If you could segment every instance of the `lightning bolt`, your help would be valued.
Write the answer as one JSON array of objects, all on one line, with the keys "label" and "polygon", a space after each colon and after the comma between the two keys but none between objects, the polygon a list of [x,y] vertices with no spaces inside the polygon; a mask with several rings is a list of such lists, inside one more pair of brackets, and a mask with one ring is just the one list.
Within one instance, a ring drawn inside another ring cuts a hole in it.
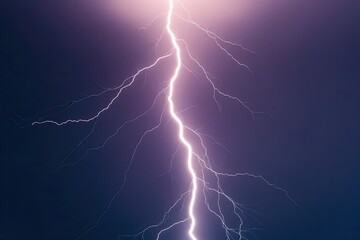
[{"label": "lightning bolt", "polygon": [[172,117],[176,122],[178,126],[179,130],[178,134],[180,140],[187,150],[187,163],[188,169],[192,179],[192,184],[191,197],[189,205],[188,213],[191,220],[191,224],[188,233],[192,240],[197,240],[194,234],[195,224],[196,226],[196,220],[194,212],[194,206],[196,202],[197,188],[198,190],[197,180],[197,176],[194,168],[193,167],[193,150],[191,145],[188,140],[184,136],[184,125],[181,119],[177,115],[174,108],[173,96],[174,92],[175,82],[178,78],[179,73],[182,63],[180,48],[177,42],[176,36],[172,30],[171,26],[173,14],[174,4],[174,0],[169,0],[169,8],[167,18],[167,23],[166,28],[171,40],[171,42],[176,52],[177,63],[174,74],[170,80],[168,100],[169,104],[169,110]]},{"label": "lightning bolt", "polygon": [[[153,110],[164,94],[168,94],[158,123],[148,129],[142,134],[133,151],[121,185],[95,223],[77,238],[82,238],[98,225],[122,191],[133,163],[137,151],[146,136],[157,130],[163,122],[166,107],[172,121],[176,123],[179,142],[186,150],[186,163],[191,182],[189,189],[181,195],[163,216],[162,220],[156,224],[151,225],[140,232],[132,235],[124,235],[128,237],[145,239],[145,234],[152,229],[158,229],[155,240],[159,240],[165,232],[190,221],[187,233],[190,240],[199,240],[195,233],[197,229],[197,222],[202,221],[196,214],[196,205],[203,204],[214,217],[219,220],[227,240],[237,239],[246,240],[250,237],[244,235],[255,235],[252,231],[253,229],[244,229],[244,220],[246,215],[253,217],[249,212],[254,211],[247,206],[240,204],[227,193],[223,189],[221,182],[223,178],[244,177],[254,178],[283,193],[295,206],[299,206],[286,190],[270,182],[264,176],[248,173],[224,173],[217,170],[212,166],[205,139],[208,138],[228,151],[226,147],[210,135],[187,126],[181,118],[181,112],[191,109],[177,110],[174,95],[176,91],[176,84],[180,79],[180,72],[183,68],[199,79],[203,78],[208,82],[213,91],[213,100],[221,110],[217,97],[222,97],[234,101],[244,107],[251,115],[254,120],[255,115],[264,113],[253,110],[249,103],[227,93],[221,90],[214,82],[215,78],[191,53],[190,47],[185,40],[177,37],[173,28],[173,19],[175,18],[192,26],[202,32],[213,41],[216,46],[239,67],[244,68],[251,73],[250,67],[240,62],[225,46],[238,47],[244,51],[255,53],[240,44],[226,40],[207,28],[193,21],[185,6],[180,1],[168,0],[168,8],[166,14],[166,22],[163,33],[156,43],[157,48],[166,32],[172,47],[167,53],[159,57],[149,65],[142,68],[127,78],[117,87],[106,89],[97,94],[89,95],[83,98],[71,101],[67,104],[56,106],[50,109],[62,108],[66,109],[77,103],[108,94],[114,94],[110,101],[94,115],[86,118],[70,119],[62,121],[48,120],[34,121],[32,125],[54,124],[58,126],[94,122],[90,132],[84,137],[66,157],[61,165],[56,171],[78,164],[88,153],[101,149],[106,146],[111,139],[119,133],[121,129],[143,117]],[[76,162],[65,163],[72,153],[92,135],[98,119],[104,112],[109,110],[114,103],[126,89],[132,86],[139,76],[149,70],[156,68],[159,63],[175,56],[176,64],[167,86],[159,92],[147,110],[135,117],[126,121],[99,146],[87,149],[83,155]],[[185,64],[181,54],[185,54],[200,71],[202,76],[198,76],[196,72]],[[194,142],[186,138],[186,134],[193,136],[201,150],[194,150]],[[185,13],[186,17],[174,12],[176,2]],[[223,205],[226,201],[232,208],[232,214],[225,211]],[[170,171],[176,154],[179,150],[179,145],[172,157]],[[161,16],[154,18],[144,29],[146,29]],[[188,208],[186,216],[180,216],[184,208]],[[178,221],[170,221],[174,217],[178,217]],[[229,222],[229,217],[237,219]],[[210,199],[215,195],[215,202]],[[175,210],[181,205],[181,210]],[[198,201],[203,198],[203,203]]]}]

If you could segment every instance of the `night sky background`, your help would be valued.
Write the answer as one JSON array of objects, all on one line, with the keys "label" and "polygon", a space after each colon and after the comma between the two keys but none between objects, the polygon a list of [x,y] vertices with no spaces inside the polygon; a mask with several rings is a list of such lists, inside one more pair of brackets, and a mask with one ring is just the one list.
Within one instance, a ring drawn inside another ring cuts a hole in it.
[{"label": "night sky background", "polygon": [[[360,113],[359,109],[360,69],[360,2],[353,0],[274,0],[263,4],[258,0],[259,10],[241,22],[235,22],[225,27],[213,25],[211,29],[242,43],[258,54],[252,55],[235,48],[233,53],[250,66],[254,74],[232,67],[227,69],[226,60],[215,60],[210,53],[217,53],[213,46],[211,51],[204,50],[210,42],[199,37],[193,49],[207,66],[221,78],[223,88],[252,103],[259,110],[269,113],[256,116],[253,122],[250,113],[237,104],[222,99],[223,111],[218,113],[207,84],[195,81],[182,85],[178,99],[180,108],[196,105],[183,116],[191,126],[200,127],[202,132],[210,134],[228,147],[230,155],[209,140],[208,146],[218,168],[225,171],[246,171],[262,175],[272,182],[285,188],[305,211],[298,210],[283,194],[254,179],[240,178],[226,181],[227,189],[239,202],[252,205],[258,212],[257,218],[261,225],[250,219],[249,225],[261,228],[256,233],[260,240],[333,240],[360,240]],[[103,149],[89,154],[77,165],[54,172],[72,149],[92,129],[93,124],[72,125],[57,127],[53,125],[28,126],[39,118],[60,120],[90,116],[105,104],[109,96],[75,105],[63,112],[61,107],[47,111],[51,107],[118,85],[120,80],[154,60],[154,34],[141,31],[132,25],[108,16],[91,1],[1,0],[0,5],[0,133],[0,240],[50,239],[74,239],[95,223],[98,217],[120,185],[132,151],[142,132],[157,123],[162,108],[159,104],[150,115],[125,129]],[[172,174],[166,174],[169,160],[177,147],[174,126],[170,121],[145,140],[136,157],[125,188],[97,227],[82,239],[122,239],[120,235],[136,232],[160,219],[161,215],[189,184],[181,164],[182,154],[178,154]],[[123,122],[146,110],[159,89],[163,87],[174,61],[160,65],[160,74],[153,71],[141,77],[135,87],[126,91],[113,108],[99,119],[92,136],[65,161],[74,162],[82,156],[87,148],[99,145]],[[221,239],[214,229],[202,223],[200,227],[209,240]],[[178,239],[169,235],[166,239]],[[154,32],[159,30],[155,23]]]}]

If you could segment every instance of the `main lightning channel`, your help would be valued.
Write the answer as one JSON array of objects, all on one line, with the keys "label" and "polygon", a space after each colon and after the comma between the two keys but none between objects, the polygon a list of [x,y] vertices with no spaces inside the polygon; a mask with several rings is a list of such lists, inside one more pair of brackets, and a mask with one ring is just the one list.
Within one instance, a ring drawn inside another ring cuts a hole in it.
[{"label": "main lightning channel", "polygon": [[[123,127],[142,118],[154,109],[159,97],[166,92],[167,96],[158,124],[144,132],[135,147],[127,167],[120,187],[110,200],[93,225],[76,238],[81,239],[96,227],[97,227],[114,202],[120,195],[126,183],[128,174],[133,165],[136,152],[146,136],[158,129],[162,122],[164,111],[169,107],[170,120],[175,121],[179,140],[179,145],[183,145],[187,153],[185,161],[191,182],[190,186],[167,211],[160,222],[149,226],[139,233],[125,236],[134,239],[145,239],[145,233],[156,228],[158,232],[155,240],[159,240],[168,231],[189,221],[187,235],[189,240],[199,240],[195,233],[197,224],[196,207],[198,202],[206,207],[218,220],[221,225],[227,240],[245,240],[249,239],[246,235],[250,234],[257,238],[250,228],[244,225],[244,220],[248,216],[258,221],[249,211],[258,213],[252,209],[239,203],[224,191],[220,179],[245,176],[260,180],[272,188],[283,192],[289,200],[301,209],[286,190],[272,183],[261,175],[244,172],[226,173],[213,168],[205,141],[202,137],[208,137],[227,151],[226,147],[211,136],[200,132],[184,124],[181,118],[181,112],[186,111],[192,107],[179,111],[176,107],[174,98],[176,82],[180,77],[180,69],[186,70],[200,80],[199,77],[186,60],[193,62],[195,67],[200,69],[201,77],[208,82],[213,91],[213,99],[217,105],[221,109],[217,96],[227,98],[241,104],[247,110],[251,113],[253,120],[255,114],[263,114],[254,110],[249,103],[242,100],[236,96],[231,95],[224,91],[213,82],[216,77],[208,71],[190,50],[190,45],[178,34],[174,34],[175,18],[202,32],[208,37],[213,40],[216,46],[228,57],[240,67],[244,67],[250,72],[250,68],[236,59],[234,55],[221,45],[230,45],[239,47],[246,52],[254,53],[240,44],[228,41],[211,31],[207,27],[194,22],[184,5],[178,0],[167,0],[168,6],[164,21],[162,33],[156,44],[155,50],[164,36],[169,36],[170,48],[166,54],[158,57],[152,64],[142,68],[126,79],[117,87],[106,89],[99,93],[86,96],[78,100],[72,100],[68,104],[56,106],[49,110],[60,107],[68,108],[74,103],[79,103],[92,98],[98,97],[115,92],[115,96],[102,108],[95,114],[90,117],[57,121],[49,119],[32,122],[32,125],[53,124],[60,126],[71,124],[79,124],[94,121],[94,125],[88,135],[80,141],[65,159],[58,170],[64,167],[73,166],[77,164],[86,157],[89,152],[99,150],[105,147],[111,139],[115,137]],[[101,115],[112,107],[115,102],[126,89],[132,87],[141,74],[156,67],[159,62],[170,57],[175,57],[176,61],[172,75],[164,88],[158,93],[149,109],[132,119],[126,121],[99,146],[86,149],[84,154],[76,161],[69,163],[64,163],[67,158],[92,135],[96,124]],[[185,204],[187,208],[186,217],[182,217],[177,221],[169,219],[181,214]],[[178,14],[176,10],[177,4],[185,11],[187,17]],[[177,148],[172,157],[169,172],[172,168]],[[223,206],[224,202],[234,210],[230,212]],[[185,133],[191,134],[193,141],[186,139]],[[209,201],[211,196],[215,196],[214,201]],[[176,209],[181,205],[181,210],[176,213]],[[197,148],[192,147],[195,140]],[[146,30],[154,20],[145,27]]]},{"label": "main lightning channel", "polygon": [[174,75],[171,77],[169,85],[169,92],[168,99],[170,115],[174,120],[177,123],[179,131],[178,132],[179,138],[182,143],[187,149],[187,166],[191,176],[192,180],[192,184],[191,197],[189,205],[188,213],[191,220],[191,224],[188,233],[192,240],[197,240],[197,239],[194,233],[196,222],[194,211],[194,206],[196,202],[196,196],[198,187],[197,182],[197,178],[196,173],[193,167],[193,152],[192,147],[188,140],[184,137],[184,131],[185,127],[181,119],[177,115],[175,111],[174,103],[173,99],[175,82],[178,78],[182,63],[180,47],[179,46],[175,35],[171,27],[174,5],[174,0],[169,0],[168,2],[169,6],[168,10],[167,19],[166,29],[170,37],[171,41],[176,53],[177,64],[175,70]]}]

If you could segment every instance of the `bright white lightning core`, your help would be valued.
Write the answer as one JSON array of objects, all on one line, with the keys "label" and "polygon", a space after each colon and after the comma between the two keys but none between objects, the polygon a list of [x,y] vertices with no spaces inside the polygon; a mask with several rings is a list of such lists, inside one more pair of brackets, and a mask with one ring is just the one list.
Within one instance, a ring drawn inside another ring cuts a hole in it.
[{"label": "bright white lightning core", "polygon": [[197,177],[195,171],[193,167],[193,152],[191,144],[188,142],[184,136],[184,126],[181,120],[177,115],[174,108],[174,103],[172,98],[174,93],[174,87],[175,82],[178,77],[179,73],[182,63],[180,49],[179,45],[178,45],[176,37],[171,28],[171,22],[173,15],[173,11],[174,5],[173,0],[169,0],[169,8],[167,18],[167,23],[166,28],[169,35],[171,39],[172,44],[176,51],[177,65],[174,74],[170,80],[168,100],[170,109],[170,113],[173,119],[175,120],[179,127],[179,138],[186,147],[187,151],[187,163],[188,167],[192,180],[191,200],[190,200],[188,213],[191,220],[191,225],[189,229],[189,235],[192,240],[196,240],[197,239],[194,234],[194,230],[196,222],[194,211],[194,205],[196,200],[197,188],[198,190],[197,181]]},{"label": "bright white lightning core", "polygon": [[[227,50],[226,46],[238,47],[244,51],[252,52],[240,44],[223,39],[218,35],[192,20],[189,12],[181,2],[173,0],[168,0],[168,8],[164,25],[164,32],[166,32],[171,44],[171,49],[165,54],[154,60],[152,64],[142,68],[126,79],[117,87],[105,90],[97,94],[90,95],[78,100],[73,100],[69,105],[114,92],[115,96],[101,109],[91,117],[75,119],[68,119],[63,121],[47,120],[33,122],[33,125],[54,124],[58,126],[83,123],[94,122],[91,132],[75,146],[79,147],[92,134],[99,116],[110,109],[114,103],[127,88],[132,87],[139,76],[146,71],[157,67],[158,63],[174,56],[176,61],[171,78],[167,86],[158,93],[149,109],[132,119],[125,122],[98,147],[87,149],[84,155],[75,162],[64,163],[71,153],[66,157],[62,165],[58,170],[79,163],[89,152],[101,149],[123,128],[129,124],[138,120],[154,109],[161,96],[167,93],[167,99],[158,123],[145,131],[137,143],[132,154],[129,164],[124,174],[123,182],[93,226],[79,236],[78,239],[85,237],[91,230],[97,227],[123,189],[134,160],[136,152],[146,136],[157,130],[162,123],[164,113],[167,105],[169,110],[169,114],[178,127],[178,135],[179,141],[185,148],[187,152],[186,156],[187,168],[191,182],[188,191],[184,192],[163,216],[162,220],[156,224],[149,226],[139,233],[126,236],[133,239],[146,239],[146,233],[152,230],[157,230],[156,240],[158,240],[167,232],[181,224],[189,223],[188,236],[190,240],[197,240],[202,238],[198,236],[197,222],[205,222],[196,213],[196,206],[203,205],[218,221],[222,228],[227,240],[237,239],[246,240],[256,235],[250,230],[244,227],[244,220],[249,207],[240,204],[222,189],[221,179],[242,176],[254,178],[259,180],[271,187],[282,192],[293,203],[298,206],[285,190],[271,183],[262,176],[249,173],[223,173],[212,167],[209,154],[204,139],[208,137],[225,148],[212,137],[201,133],[185,124],[176,108],[174,97],[176,90],[176,83],[181,80],[179,76],[180,70],[184,69],[197,76],[194,70],[188,67],[183,61],[182,54],[186,55],[193,65],[199,69],[204,80],[208,82],[213,91],[212,96],[219,109],[221,108],[217,98],[222,97],[236,102],[249,111],[253,120],[255,115],[260,113],[253,110],[251,105],[237,97],[224,92],[215,84],[213,75],[191,53],[188,43],[183,39],[178,37],[173,30],[173,19],[176,18],[203,33],[214,42],[215,46],[237,66],[251,72],[248,66],[240,62],[231,52]],[[181,216],[174,210],[180,206],[187,209],[187,216]],[[197,139],[200,150],[194,150],[194,139]],[[186,14],[180,14],[174,10],[176,5]],[[232,212],[225,210],[224,203],[231,206]],[[192,135],[191,141],[185,137],[185,133]],[[169,216],[178,216],[176,221],[171,220]],[[157,45],[162,41],[161,36]],[[174,157],[178,150],[172,155]]]}]

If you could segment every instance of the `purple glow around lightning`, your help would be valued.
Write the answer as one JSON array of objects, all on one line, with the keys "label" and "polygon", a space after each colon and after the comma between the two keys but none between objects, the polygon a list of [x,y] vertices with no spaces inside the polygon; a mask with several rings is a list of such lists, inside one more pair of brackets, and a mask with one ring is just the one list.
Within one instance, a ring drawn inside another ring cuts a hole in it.
[{"label": "purple glow around lightning", "polygon": [[[116,92],[115,96],[101,109],[91,117],[75,119],[67,119],[63,121],[47,120],[33,122],[33,125],[52,124],[59,126],[70,124],[77,124],[97,121],[98,117],[111,108],[113,104],[126,89],[133,86],[139,75],[157,66],[159,62],[164,61],[170,58],[175,58],[176,63],[172,71],[172,75],[167,86],[158,93],[150,108],[136,117],[125,122],[100,146],[88,149],[84,155],[78,161],[62,165],[59,169],[77,164],[90,151],[94,151],[102,148],[124,127],[128,124],[136,121],[151,111],[162,94],[167,94],[167,100],[165,104],[158,123],[153,127],[146,130],[137,143],[132,154],[129,165],[124,174],[123,182],[118,190],[94,224],[77,238],[82,238],[98,225],[111,206],[123,189],[136,152],[146,136],[156,130],[161,125],[164,113],[168,106],[168,112],[178,129],[178,141],[186,150],[186,159],[188,175],[191,181],[188,191],[184,192],[163,216],[161,221],[146,228],[141,232],[126,236],[135,239],[145,239],[145,233],[151,229],[158,229],[156,240],[160,239],[166,231],[170,231],[178,225],[188,223],[188,238],[192,240],[201,240],[198,236],[197,223],[206,221],[196,214],[196,206],[202,203],[217,220],[223,229],[226,240],[237,239],[249,239],[243,235],[250,231],[244,228],[244,207],[224,191],[220,182],[220,178],[230,178],[240,176],[245,176],[258,179],[271,187],[284,193],[289,200],[297,206],[296,202],[291,198],[287,191],[271,183],[262,176],[249,173],[224,173],[216,170],[211,166],[207,148],[203,139],[203,135],[186,124],[180,116],[173,96],[177,90],[176,83],[183,80],[179,77],[180,70],[187,70],[195,75],[194,71],[188,68],[181,55],[186,55],[190,61],[201,70],[203,77],[209,84],[213,91],[213,99],[219,108],[222,108],[216,97],[224,97],[236,102],[249,111],[252,118],[261,113],[253,110],[248,103],[219,89],[214,82],[214,77],[191,53],[187,42],[176,35],[173,29],[173,18],[180,20],[202,32],[213,41],[215,45],[224,55],[228,57],[239,67],[251,72],[250,68],[238,60],[225,46],[230,45],[251,53],[254,53],[240,44],[226,40],[208,29],[192,20],[189,12],[181,2],[173,0],[167,0],[166,22],[164,24],[164,33],[166,33],[171,46],[167,53],[157,58],[149,65],[140,69],[134,74],[124,80],[122,84],[114,88],[105,90],[97,94],[87,96],[81,99],[72,101],[74,103],[80,102],[90,98],[101,96],[112,92]],[[188,209],[185,217],[174,222],[169,221],[169,216],[178,205]],[[226,213],[222,204],[225,201],[232,206],[232,214]],[[194,139],[198,140],[197,144],[201,145],[201,150],[194,150]],[[209,201],[210,193],[216,194],[215,204]],[[174,11],[175,5],[186,15],[184,16]],[[236,219],[237,226],[229,223],[229,218]],[[81,145],[92,133],[93,130],[76,146]],[[192,141],[186,138],[185,133],[193,136]],[[216,183],[212,184],[208,176],[214,177]]]}]

